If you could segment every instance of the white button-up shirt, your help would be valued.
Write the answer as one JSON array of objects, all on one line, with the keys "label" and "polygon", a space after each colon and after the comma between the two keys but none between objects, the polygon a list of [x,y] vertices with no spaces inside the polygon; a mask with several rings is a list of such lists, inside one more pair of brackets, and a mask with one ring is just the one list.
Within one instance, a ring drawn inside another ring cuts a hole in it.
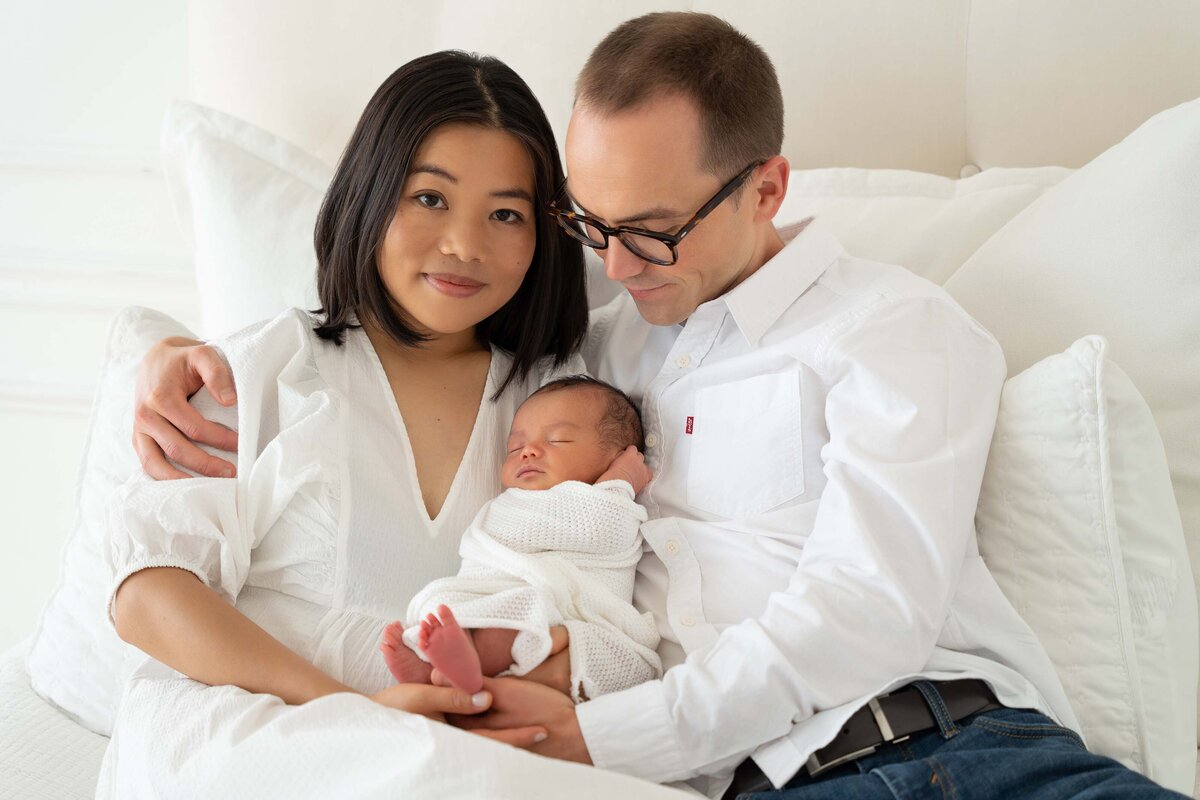
[{"label": "white button-up shirt", "polygon": [[978,555],[973,520],[1006,368],[997,342],[939,287],[903,269],[850,257],[818,222],[780,232],[791,243],[728,294],[701,305],[682,326],[656,327],[645,322],[626,293],[594,313],[584,356],[592,374],[623,389],[642,405],[652,482],[639,498],[649,511],[634,601],[655,616],[661,635],[665,677],[578,706],[578,719],[595,765],[662,782],[701,778],[692,784],[715,798],[727,787],[732,769],[749,754],[777,787],[787,782],[867,699],[916,679],[983,678],[1006,706],[1038,709],[1077,731],[1078,726],[1046,652],[1000,591]]}]

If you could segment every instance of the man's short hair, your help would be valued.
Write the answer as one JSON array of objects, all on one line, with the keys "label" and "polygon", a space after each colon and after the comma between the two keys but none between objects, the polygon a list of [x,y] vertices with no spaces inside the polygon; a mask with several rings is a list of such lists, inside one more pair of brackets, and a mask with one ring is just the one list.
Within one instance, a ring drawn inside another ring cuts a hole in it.
[{"label": "man's short hair", "polygon": [[605,114],[627,110],[656,95],[678,93],[692,99],[700,112],[703,140],[702,168],[722,178],[730,177],[753,162],[766,160],[782,152],[784,125],[782,92],[773,66],[764,49],[722,19],[708,14],[693,12],[655,12],[624,22],[605,37],[592,52],[577,80],[575,100]]},{"label": "man's short hair", "polygon": [[641,415],[636,405],[624,392],[609,384],[587,375],[580,374],[557,379],[544,385],[531,395],[567,390],[587,390],[601,394],[606,403],[599,425],[600,441],[606,446],[618,450],[623,450],[632,444],[643,452],[645,448]]}]

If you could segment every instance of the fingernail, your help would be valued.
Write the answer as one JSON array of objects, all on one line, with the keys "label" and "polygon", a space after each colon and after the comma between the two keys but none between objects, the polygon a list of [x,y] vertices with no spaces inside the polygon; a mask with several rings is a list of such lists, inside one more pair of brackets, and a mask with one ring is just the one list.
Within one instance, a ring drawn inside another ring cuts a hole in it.
[{"label": "fingernail", "polygon": [[236,399],[235,393],[231,390],[226,389],[220,392],[220,398],[223,402],[228,403],[232,402]]},{"label": "fingernail", "polygon": [[534,736],[534,743],[540,743],[544,741],[548,738],[548,734],[544,732],[540,732]]},{"label": "fingernail", "polygon": [[473,706],[480,708],[484,708],[488,706],[490,701],[490,696],[485,690],[472,695],[471,699]]}]

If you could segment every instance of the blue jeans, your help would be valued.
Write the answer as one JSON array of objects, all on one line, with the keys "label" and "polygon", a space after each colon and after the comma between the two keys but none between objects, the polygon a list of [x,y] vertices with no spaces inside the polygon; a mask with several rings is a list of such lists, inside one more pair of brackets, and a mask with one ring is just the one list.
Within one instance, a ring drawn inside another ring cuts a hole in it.
[{"label": "blue jeans", "polygon": [[1108,758],[1088,752],[1077,735],[1036,711],[1003,708],[979,713],[953,723],[933,685],[920,686],[941,728],[917,735],[907,741],[886,745],[872,754],[812,778],[803,770],[780,791],[738,794],[738,800],[939,800],[951,798],[966,800],[1061,800],[1065,798],[1138,800],[1142,798],[1185,798]]}]

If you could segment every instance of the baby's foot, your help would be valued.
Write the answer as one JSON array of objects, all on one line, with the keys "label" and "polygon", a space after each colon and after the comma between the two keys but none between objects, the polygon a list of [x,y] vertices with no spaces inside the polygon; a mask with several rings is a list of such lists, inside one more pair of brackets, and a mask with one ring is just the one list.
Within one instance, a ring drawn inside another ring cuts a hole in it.
[{"label": "baby's foot", "polygon": [[455,687],[470,694],[480,691],[483,685],[483,677],[479,657],[469,634],[461,628],[447,606],[439,605],[436,616],[430,613],[421,623],[418,641],[420,649],[429,659],[431,664]]},{"label": "baby's foot", "polygon": [[404,628],[401,622],[397,621],[386,626],[379,648],[391,673],[399,683],[430,683],[431,666],[425,662],[403,642],[402,637]]}]

